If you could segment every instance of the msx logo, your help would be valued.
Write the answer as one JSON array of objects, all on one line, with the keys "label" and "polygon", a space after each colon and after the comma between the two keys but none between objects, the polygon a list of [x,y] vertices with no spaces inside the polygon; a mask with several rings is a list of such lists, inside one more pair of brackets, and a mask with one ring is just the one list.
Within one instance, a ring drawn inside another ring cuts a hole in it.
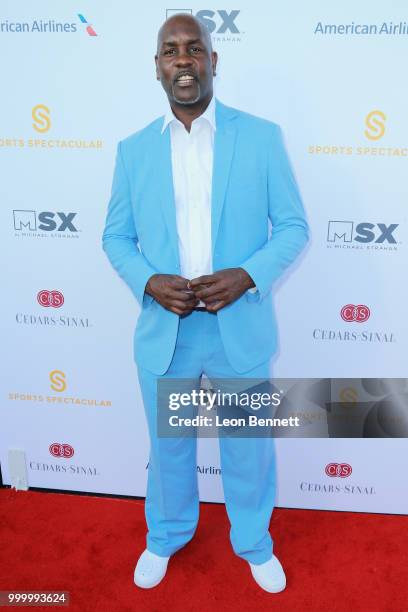
[{"label": "msx logo", "polygon": [[382,243],[387,242],[393,244],[397,242],[393,234],[399,224],[394,224],[386,225],[382,223],[375,224],[366,222],[356,224],[351,221],[333,221],[328,222],[328,229],[327,242],[350,242],[355,241],[361,243]]},{"label": "msx logo", "polygon": [[51,231],[56,230],[59,232],[67,231],[74,232],[78,231],[73,222],[73,220],[77,213],[72,212],[68,213],[59,212],[55,213],[46,211],[38,213],[38,223],[37,220],[37,212],[32,210],[13,210],[14,222],[14,229],[18,231],[32,231],[34,232],[38,229],[42,231]]},{"label": "msx logo", "polygon": [[[206,9],[204,10],[200,10],[195,13],[195,16],[206,25],[210,33],[223,34],[229,32],[233,34],[239,34],[240,32],[235,23],[235,21],[240,12],[239,10],[232,10],[228,12],[225,10],[215,10]],[[176,14],[185,13],[193,15],[192,9],[166,9],[166,19]]]}]

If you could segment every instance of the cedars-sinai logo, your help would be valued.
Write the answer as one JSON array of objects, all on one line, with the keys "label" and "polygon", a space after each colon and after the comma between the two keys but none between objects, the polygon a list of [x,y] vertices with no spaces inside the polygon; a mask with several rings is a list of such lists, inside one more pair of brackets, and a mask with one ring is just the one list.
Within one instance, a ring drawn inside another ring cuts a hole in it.
[{"label": "cedars-sinai logo", "polygon": [[55,457],[62,458],[71,458],[74,454],[74,448],[70,444],[54,442],[55,443],[50,444],[49,449],[50,454]]},{"label": "cedars-sinai logo", "polygon": [[60,291],[56,290],[40,290],[37,295],[37,300],[40,305],[47,308],[51,307],[54,308],[60,308],[64,303],[64,296]]},{"label": "cedars-sinai logo", "polygon": [[326,465],[325,470],[326,475],[330,477],[336,477],[345,478],[350,476],[352,472],[352,466],[346,463],[337,463],[333,462]]},{"label": "cedars-sinai logo", "polygon": [[340,312],[342,319],[347,322],[351,322],[362,323],[368,320],[371,314],[370,309],[367,305],[358,304],[360,305],[348,304],[343,306]]}]

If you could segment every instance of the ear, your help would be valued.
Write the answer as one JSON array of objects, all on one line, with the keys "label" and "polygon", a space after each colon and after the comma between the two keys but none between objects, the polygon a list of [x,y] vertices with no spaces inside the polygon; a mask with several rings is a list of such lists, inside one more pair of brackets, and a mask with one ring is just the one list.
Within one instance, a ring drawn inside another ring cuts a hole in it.
[{"label": "ear", "polygon": [[218,58],[218,56],[217,52],[213,51],[211,54],[212,66],[213,76],[216,76],[216,70]]},{"label": "ear", "polygon": [[154,60],[155,58],[156,72],[156,79],[159,80],[160,80],[159,68],[158,63],[158,57],[156,54]]}]

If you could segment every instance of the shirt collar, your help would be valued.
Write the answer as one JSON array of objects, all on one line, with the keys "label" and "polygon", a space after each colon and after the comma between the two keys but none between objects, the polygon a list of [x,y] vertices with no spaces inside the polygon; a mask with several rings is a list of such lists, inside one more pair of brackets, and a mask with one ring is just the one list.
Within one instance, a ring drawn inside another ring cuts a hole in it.
[{"label": "shirt collar", "polygon": [[[216,128],[215,111],[215,99],[213,95],[209,104],[206,109],[195,121],[202,118],[206,119],[215,132]],[[162,135],[166,129],[169,124],[173,121],[178,121],[169,105],[166,115],[165,115],[161,131]]]}]

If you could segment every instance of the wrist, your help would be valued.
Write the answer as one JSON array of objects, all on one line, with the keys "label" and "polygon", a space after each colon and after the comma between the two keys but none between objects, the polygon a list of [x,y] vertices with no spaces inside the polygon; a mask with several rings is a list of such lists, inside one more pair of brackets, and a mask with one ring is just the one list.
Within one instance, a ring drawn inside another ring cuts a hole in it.
[{"label": "wrist", "polygon": [[145,293],[147,293],[149,295],[153,296],[151,284],[151,280],[158,274],[153,274],[148,280],[145,286]]},{"label": "wrist", "polygon": [[248,289],[253,288],[256,286],[251,276],[242,268],[238,268],[242,273],[242,277],[245,284],[245,289]]}]

